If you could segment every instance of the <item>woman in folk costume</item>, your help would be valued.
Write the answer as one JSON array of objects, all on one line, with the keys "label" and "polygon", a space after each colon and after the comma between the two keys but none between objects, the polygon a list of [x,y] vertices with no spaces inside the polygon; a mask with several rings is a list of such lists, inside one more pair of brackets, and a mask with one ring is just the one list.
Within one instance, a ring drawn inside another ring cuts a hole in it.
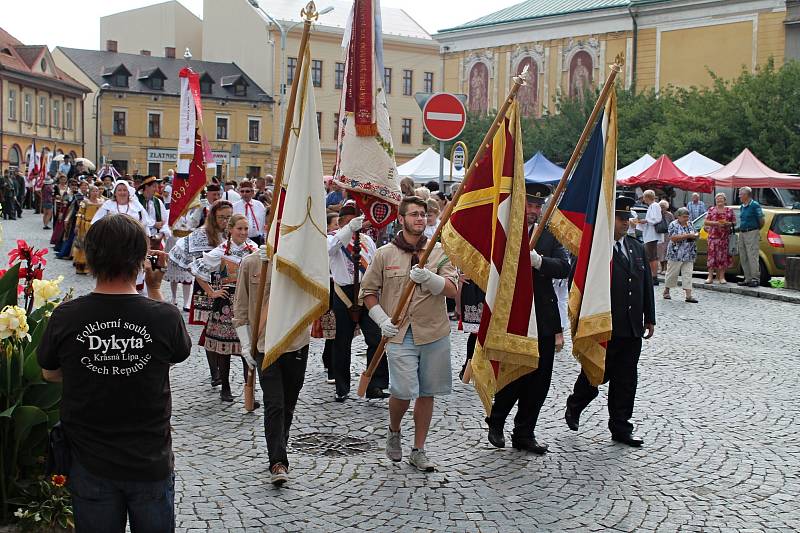
[{"label": "woman in folk costume", "polygon": [[[114,183],[112,188],[113,194],[113,199],[105,201],[97,210],[91,220],[91,225],[107,216],[121,214],[128,216],[138,221],[146,228],[152,225],[152,221],[146,211],[135,196],[135,189],[126,182],[127,181],[119,180]],[[145,277],[143,269],[136,278],[136,289],[141,292],[144,290],[144,285]]]},{"label": "woman in folk costume", "polygon": [[72,250],[73,264],[77,272],[75,273],[84,275],[88,273],[85,252],[85,237],[91,224],[93,217],[105,200],[101,197],[99,188],[94,185],[90,185],[88,191],[88,197],[82,200],[76,219],[76,235]]},{"label": "woman in folk costume", "polygon": [[[205,253],[215,248],[226,239],[224,233],[232,214],[232,205],[229,201],[217,200],[210,208],[203,225],[195,230],[187,236],[179,239],[169,253],[169,262],[174,269],[180,269],[194,278],[191,271],[192,264]],[[195,279],[193,286],[191,302],[189,310],[189,323],[193,325],[205,325],[212,308],[213,302]],[[207,351],[207,357],[210,373],[212,386],[219,386],[218,368],[216,354]],[[203,345],[205,340],[201,337],[199,344]]]},{"label": "woman in folk costume", "polygon": [[[187,312],[190,311],[191,297],[191,291],[194,280],[194,277],[189,270],[182,268],[174,261],[170,259],[168,261],[166,270],[164,276],[164,280],[170,283],[172,298],[171,303],[177,306],[177,290],[179,283],[182,287],[183,295],[183,310]],[[183,238],[187,236],[195,229],[188,214],[178,218],[171,226],[171,234],[167,239],[165,245],[165,252],[169,253]]]},{"label": "woman in folk costume", "polygon": [[89,183],[81,180],[78,186],[78,191],[74,193],[63,218],[64,226],[61,243],[56,246],[56,257],[60,259],[70,259],[71,257],[74,240],[76,236],[76,221],[83,199],[88,196]]},{"label": "woman in folk costume", "polygon": [[[211,251],[205,253],[191,264],[191,270],[198,283],[213,302],[213,306],[205,327],[203,344],[207,354],[212,354],[217,363],[218,373],[218,381],[222,386],[220,393],[221,401],[233,402],[229,380],[231,356],[241,354],[240,340],[233,325],[233,297],[235,293],[239,265],[242,259],[257,250],[257,245],[248,238],[248,219],[243,215],[234,213],[227,224],[228,238]],[[245,380],[247,375],[247,363],[242,358]]]},{"label": "woman in folk costume", "polygon": [[64,228],[64,219],[63,215],[71,199],[72,193],[65,174],[59,172],[53,191],[53,199],[54,203],[53,214],[53,230],[51,235],[50,244],[57,246],[61,241]]}]

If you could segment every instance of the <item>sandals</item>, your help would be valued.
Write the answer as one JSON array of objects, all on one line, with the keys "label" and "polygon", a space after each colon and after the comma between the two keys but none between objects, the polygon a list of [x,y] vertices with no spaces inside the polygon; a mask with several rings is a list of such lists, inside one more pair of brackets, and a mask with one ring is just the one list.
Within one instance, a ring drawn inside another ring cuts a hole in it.
[{"label": "sandals", "polygon": [[704,282],[704,284],[710,285],[714,283],[713,279],[706,279]]},{"label": "sandals", "polygon": [[670,300],[671,300],[671,296],[668,292],[664,292],[666,293],[663,293],[663,299]]}]

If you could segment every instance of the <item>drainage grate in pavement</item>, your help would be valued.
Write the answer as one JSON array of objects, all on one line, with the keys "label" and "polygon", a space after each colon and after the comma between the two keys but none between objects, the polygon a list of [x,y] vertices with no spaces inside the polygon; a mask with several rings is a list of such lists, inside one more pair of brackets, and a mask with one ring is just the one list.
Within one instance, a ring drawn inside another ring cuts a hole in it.
[{"label": "drainage grate in pavement", "polygon": [[296,450],[309,455],[327,457],[342,457],[358,455],[369,452],[374,448],[373,443],[365,439],[346,434],[326,433],[317,432],[304,434],[291,438],[291,447]]}]

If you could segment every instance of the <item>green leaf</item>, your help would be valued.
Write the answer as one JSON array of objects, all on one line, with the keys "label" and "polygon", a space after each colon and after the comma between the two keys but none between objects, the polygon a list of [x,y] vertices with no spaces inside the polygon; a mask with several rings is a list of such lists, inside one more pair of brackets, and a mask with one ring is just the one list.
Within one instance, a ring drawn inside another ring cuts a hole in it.
[{"label": "green leaf", "polygon": [[29,383],[33,383],[35,384],[44,382],[42,375],[42,370],[38,363],[35,351],[32,353],[25,353],[25,360],[23,366],[23,375],[25,380]]},{"label": "green leaf", "polygon": [[59,422],[60,418],[60,409],[55,409],[47,411],[48,421],[48,430],[52,429],[53,426]]},{"label": "green leaf", "polygon": [[40,424],[45,424],[47,421],[47,416],[44,411],[37,407],[29,405],[19,405],[12,415],[14,423],[14,441],[17,448],[27,439],[33,428]]},{"label": "green leaf", "polygon": [[19,284],[19,273],[20,263],[16,263],[13,267],[9,269],[0,279],[0,309],[8,305],[17,305],[18,299],[17,288]]},{"label": "green leaf", "polygon": [[59,383],[43,383],[30,385],[25,391],[23,398],[23,404],[35,406],[44,411],[48,410],[57,405],[61,398],[62,392],[62,385]]},{"label": "green leaf", "polygon": [[17,404],[13,404],[7,409],[0,413],[0,418],[11,418],[12,414],[17,406]]}]

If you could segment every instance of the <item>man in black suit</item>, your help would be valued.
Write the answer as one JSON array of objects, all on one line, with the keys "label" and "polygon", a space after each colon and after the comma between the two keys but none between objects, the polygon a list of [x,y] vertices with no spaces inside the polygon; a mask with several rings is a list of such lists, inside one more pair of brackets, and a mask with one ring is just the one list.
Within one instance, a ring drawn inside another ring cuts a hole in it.
[{"label": "man in black suit", "polygon": [[[486,419],[489,426],[488,438],[491,444],[501,448],[505,446],[503,426],[514,404],[518,402],[518,410],[514,420],[514,429],[512,435],[512,446],[517,449],[543,455],[548,448],[535,440],[535,427],[542,406],[548,394],[552,375],[556,334],[562,332],[558,303],[552,280],[567,278],[571,272],[568,253],[549,231],[545,229],[531,254],[531,261],[533,268],[535,311],[538,335],[539,364],[536,370],[517,379],[496,393],[491,413]],[[551,190],[546,184],[526,184],[526,212],[529,235],[533,233],[537,221],[541,215],[542,207]]]},{"label": "man in black suit", "polygon": [[[642,338],[647,339],[653,336],[655,325],[655,312],[652,277],[642,244],[634,238],[626,235],[630,213],[634,200],[628,197],[621,196],[616,199],[614,237],[615,241],[612,264],[611,291],[612,335],[607,345],[604,382],[609,382],[608,406],[609,416],[608,426],[613,440],[635,447],[642,446],[643,440],[633,435],[633,425],[629,422],[632,416],[637,384],[637,367],[642,345]],[[574,431],[578,431],[580,414],[598,394],[598,388],[591,385],[585,373],[581,372],[567,401],[565,417],[568,427]]]}]

